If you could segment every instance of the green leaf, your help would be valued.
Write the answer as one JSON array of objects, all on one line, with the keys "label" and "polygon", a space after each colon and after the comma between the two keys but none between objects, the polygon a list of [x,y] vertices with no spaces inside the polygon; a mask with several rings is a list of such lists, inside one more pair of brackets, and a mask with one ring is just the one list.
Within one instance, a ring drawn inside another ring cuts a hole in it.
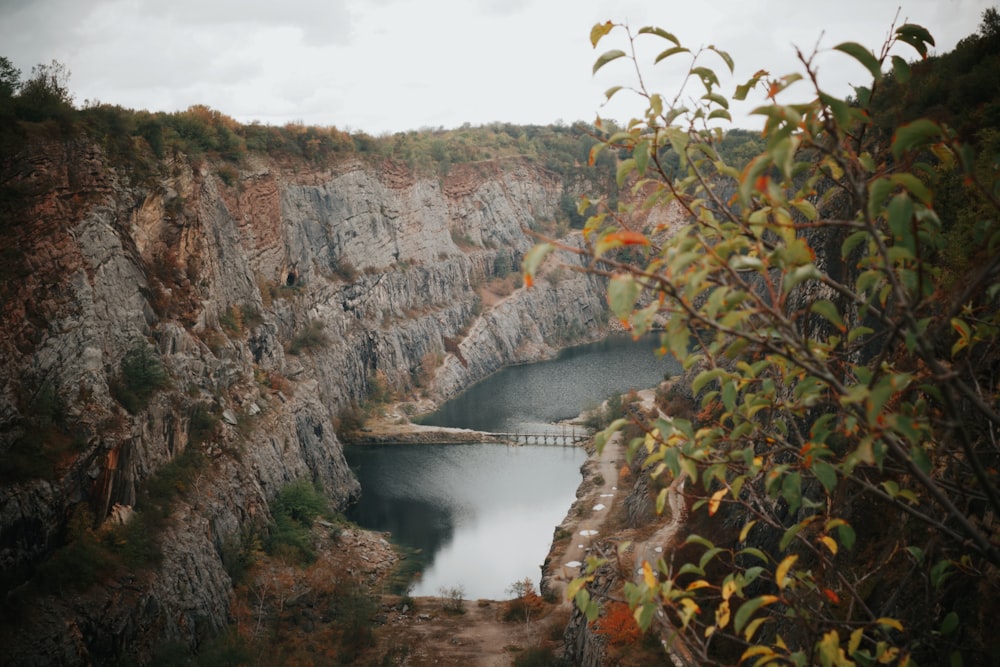
[{"label": "green leaf", "polygon": [[797,472],[785,474],[782,483],[782,487],[781,494],[788,504],[790,514],[796,512],[801,504],[801,475]]},{"label": "green leaf", "polygon": [[925,474],[929,474],[932,466],[932,464],[925,450],[920,445],[914,445],[910,451],[910,456],[913,461]]},{"label": "green leaf", "polygon": [[935,41],[929,32],[921,26],[916,24],[905,24],[896,29],[896,37],[900,40],[912,46],[920,53],[921,57],[927,57],[927,45],[935,45]]},{"label": "green leaf", "polygon": [[732,122],[732,117],[728,110],[723,109],[715,109],[710,112],[707,118],[708,120],[719,119],[724,119]]},{"label": "green leaf", "polygon": [[645,26],[640,28],[637,34],[652,34],[665,39],[679,46],[681,44],[675,35],[660,28],[651,26]]},{"label": "green leaf", "polygon": [[820,92],[819,97],[821,103],[829,107],[837,124],[842,127],[848,126],[851,114],[850,105],[842,99]]},{"label": "green leaf", "polygon": [[691,390],[696,397],[709,382],[718,378],[727,372],[723,369],[717,368],[700,372],[694,379],[691,384]]},{"label": "green leaf", "polygon": [[834,47],[834,49],[849,55],[861,63],[871,74],[876,81],[881,78],[881,74],[880,63],[870,51],[860,44],[853,42],[844,42]]},{"label": "green leaf", "polygon": [[914,212],[913,202],[905,193],[899,193],[890,202],[887,213],[889,227],[896,241],[901,242],[912,251],[915,251],[916,239],[911,226]]},{"label": "green leaf", "polygon": [[810,310],[823,317],[833,324],[842,332],[845,328],[845,324],[836,306],[830,301],[826,299],[822,299],[812,303]]},{"label": "green leaf", "polygon": [[956,612],[952,611],[947,614],[940,627],[940,631],[942,635],[947,635],[953,632],[959,626],[959,618]]},{"label": "green leaf", "polygon": [[629,173],[635,170],[637,166],[635,158],[627,158],[619,163],[616,174],[616,180],[619,187],[622,187]]},{"label": "green leaf", "polygon": [[722,399],[726,411],[732,413],[735,408],[737,394],[737,390],[735,382],[728,382],[722,385]]},{"label": "green leaf", "polygon": [[868,192],[869,198],[867,211],[870,219],[874,220],[878,218],[878,214],[882,207],[885,200],[893,189],[893,184],[888,178],[877,178],[869,183]]},{"label": "green leaf", "polygon": [[761,79],[768,76],[768,73],[764,70],[759,70],[748,80],[743,84],[737,86],[735,93],[734,91],[733,99],[744,102],[750,90],[757,86]]},{"label": "green leaf", "polygon": [[[617,85],[618,86],[613,86],[605,91],[606,100],[610,100],[613,96],[623,88],[623,86]],[[599,145],[604,145],[602,144],[596,144]]]},{"label": "green leaf", "polygon": [[846,259],[861,242],[865,241],[868,237],[868,232],[863,230],[852,233],[846,238],[842,244],[841,253],[842,258]]},{"label": "green leaf", "polygon": [[580,611],[585,612],[591,600],[589,592],[585,589],[581,588],[574,597],[577,606]]},{"label": "green leaf", "polygon": [[853,547],[856,539],[856,535],[854,529],[849,525],[845,523],[845,524],[837,526],[838,536],[842,545],[849,550]]},{"label": "green leaf", "polygon": [[695,67],[690,70],[691,74],[699,77],[709,92],[713,86],[719,86],[720,84],[718,77],[713,70],[703,67]]},{"label": "green leaf", "polygon": [[830,464],[824,461],[818,460],[813,462],[811,469],[813,473],[825,488],[828,493],[833,493],[837,484],[837,473],[835,468]]},{"label": "green leaf", "polygon": [[715,103],[724,108],[727,109],[729,108],[729,104],[727,99],[723,96],[719,94],[710,92],[704,94],[700,99],[708,100]]},{"label": "green leaf", "polygon": [[619,49],[613,49],[604,53],[596,60],[592,71],[594,74],[608,63],[615,60],[626,56],[625,52]]},{"label": "green leaf", "polygon": [[522,270],[527,275],[534,275],[545,257],[554,250],[554,245],[550,243],[543,243],[533,246],[525,256],[522,262]]},{"label": "green leaf", "polygon": [[804,527],[804,523],[799,523],[792,526],[785,531],[779,543],[779,550],[784,551],[800,530]]},{"label": "green leaf", "polygon": [[648,139],[646,139],[639,142],[635,147],[633,151],[637,172],[641,176],[645,175],[646,170],[650,156],[650,143]]},{"label": "green leaf", "polygon": [[698,544],[705,547],[707,549],[711,549],[715,548],[714,543],[707,539],[696,534],[691,534],[686,538],[684,543]]},{"label": "green leaf", "polygon": [[734,62],[731,56],[725,51],[718,49],[713,45],[706,47],[721,57],[726,64],[731,74],[734,73]]},{"label": "green leaf", "polygon": [[898,160],[903,152],[931,143],[943,136],[943,132],[938,123],[922,118],[897,128],[892,141],[892,154]]},{"label": "green leaf", "polygon": [[931,206],[933,202],[933,195],[931,191],[919,178],[912,174],[908,173],[899,173],[888,177],[892,183],[900,185],[904,188],[926,206]]},{"label": "green leaf", "polygon": [[630,274],[616,274],[610,279],[607,290],[609,305],[617,318],[624,319],[630,316],[642,289],[639,283]]},{"label": "green leaf", "polygon": [[690,53],[690,49],[680,46],[676,46],[667,49],[658,54],[653,63],[656,64],[669,57],[679,53]]},{"label": "green leaf", "polygon": [[756,612],[762,607],[777,602],[779,598],[773,595],[763,595],[749,600],[741,605],[734,617],[734,632],[739,633]]}]

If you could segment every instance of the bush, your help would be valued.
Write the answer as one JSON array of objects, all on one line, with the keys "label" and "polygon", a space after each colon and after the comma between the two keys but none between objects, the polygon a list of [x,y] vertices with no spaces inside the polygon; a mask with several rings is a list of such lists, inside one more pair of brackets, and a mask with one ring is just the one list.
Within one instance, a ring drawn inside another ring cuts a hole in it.
[{"label": "bush", "polygon": [[153,349],[144,342],[140,341],[130,349],[122,359],[119,376],[111,384],[113,396],[132,414],[136,414],[145,408],[154,393],[169,386],[169,378],[160,358]]},{"label": "bush", "polygon": [[[586,250],[547,241],[528,253],[524,267],[530,277],[557,246],[606,279],[609,310],[641,336],[662,318],[661,349],[682,361],[696,406],[691,419],[647,416],[643,456],[653,479],[672,480],[656,497],[659,511],[670,501],[690,502],[684,545],[667,560],[643,564],[644,577],[626,584],[624,592],[644,630],[658,614],[667,614],[680,642],[699,664],[987,664],[997,655],[991,625],[995,604],[973,592],[995,587],[1000,551],[991,517],[1000,515],[997,390],[1000,274],[1000,173],[996,168],[996,136],[980,135],[982,155],[952,128],[897,103],[921,85],[932,99],[947,90],[927,53],[933,40],[925,28],[910,24],[894,27],[881,49],[845,42],[830,51],[869,71],[871,83],[846,100],[823,91],[814,53],[799,55],[800,70],[779,78],[761,69],[732,96],[741,101],[761,88],[764,131],[755,156],[729,151],[739,170],[718,149],[730,108],[717,75],[735,71],[731,57],[714,47],[689,52],[669,32],[608,22],[592,28],[593,45],[613,33],[621,45],[598,56],[594,71],[616,59],[631,61],[629,80],[608,94],[636,92],[645,109],[621,131],[612,127],[598,151],[620,155],[617,183],[645,196],[643,217],[624,204],[592,216],[585,222]],[[659,58],[690,63],[678,89],[663,94],[646,88],[637,40],[666,48]],[[682,216],[670,233],[648,223],[644,209],[669,205]],[[609,633],[631,633],[623,610],[611,610]],[[967,43],[1000,55],[1000,41],[983,35]],[[590,619],[598,615],[597,601],[583,594],[575,598]],[[923,59],[913,67],[893,51],[910,47]],[[961,262],[952,259],[956,238],[968,239]],[[953,187],[952,206],[938,193]],[[983,24],[999,24],[995,10]],[[587,592],[582,578],[570,588]],[[898,107],[880,117],[878,107]]]},{"label": "bush", "polygon": [[465,614],[464,601],[465,590],[463,586],[458,585],[451,587],[442,587],[438,590],[440,595],[444,600],[443,609],[449,613],[458,614]]},{"label": "bush", "polygon": [[324,325],[322,321],[314,319],[310,321],[304,329],[294,336],[288,347],[288,353],[295,355],[299,355],[304,350],[324,346],[329,343],[329,339],[324,330]]},{"label": "bush", "polygon": [[271,504],[271,513],[273,518],[264,547],[268,554],[281,556],[300,563],[311,563],[316,557],[310,530],[314,519],[318,516],[327,516],[329,512],[329,502],[313,484],[305,480],[298,480],[283,487]]}]

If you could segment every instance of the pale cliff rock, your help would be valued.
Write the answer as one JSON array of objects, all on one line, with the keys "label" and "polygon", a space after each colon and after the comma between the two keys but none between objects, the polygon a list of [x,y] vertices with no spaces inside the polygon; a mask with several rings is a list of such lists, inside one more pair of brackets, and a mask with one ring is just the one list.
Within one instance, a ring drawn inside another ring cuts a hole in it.
[{"label": "pale cliff rock", "polygon": [[[203,453],[203,464],[174,503],[160,540],[163,560],[153,570],[125,575],[110,573],[87,590],[36,596],[14,631],[3,632],[7,656],[21,664],[81,664],[147,656],[164,640],[194,647],[226,626],[231,583],[220,556],[227,541],[270,520],[267,503],[288,481],[314,479],[339,508],[359,493],[335,431],[338,414],[351,402],[365,399],[377,374],[399,391],[409,392],[430,358],[441,362],[423,388],[434,401],[447,398],[506,364],[545,357],[580,333],[601,331],[606,309],[596,279],[575,273],[509,294],[492,308],[483,306],[476,289],[515,270],[534,241],[524,230],[555,217],[562,188],[558,178],[524,159],[454,166],[447,177],[419,177],[393,164],[375,165],[355,159],[321,169],[304,163],[282,164],[252,155],[233,179],[222,179],[213,164],[176,155],[147,167],[146,176],[131,175],[134,165],[117,164],[92,141],[36,143],[0,164],[3,180],[23,193],[3,234],[7,263],[0,288],[0,456],[9,471],[0,488],[0,568],[9,600],[31,595],[19,582],[66,540],[69,519],[80,506],[93,513],[96,531],[114,509],[135,505],[146,482],[191,446]],[[131,415],[116,398],[122,359],[135,347],[147,345],[166,370],[170,383]],[[193,437],[196,419],[207,412],[218,420],[208,436]],[[311,331],[298,357],[287,351]],[[31,437],[36,430],[59,437]]]}]

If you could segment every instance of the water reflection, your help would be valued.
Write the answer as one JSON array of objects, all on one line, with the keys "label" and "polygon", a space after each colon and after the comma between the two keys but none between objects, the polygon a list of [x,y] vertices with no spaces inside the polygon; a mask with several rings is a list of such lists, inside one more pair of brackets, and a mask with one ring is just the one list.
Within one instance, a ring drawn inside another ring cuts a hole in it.
[{"label": "water reflection", "polygon": [[555,527],[562,521],[580,482],[579,469],[586,455],[578,448],[532,446],[514,447],[492,444],[473,445],[402,445],[348,447],[345,455],[362,483],[362,500],[349,511],[349,518],[366,527],[392,532],[393,541],[422,551],[427,563],[424,574],[413,590],[414,595],[438,595],[440,587],[464,586],[467,598],[502,598],[511,582],[530,576],[536,582]]}]

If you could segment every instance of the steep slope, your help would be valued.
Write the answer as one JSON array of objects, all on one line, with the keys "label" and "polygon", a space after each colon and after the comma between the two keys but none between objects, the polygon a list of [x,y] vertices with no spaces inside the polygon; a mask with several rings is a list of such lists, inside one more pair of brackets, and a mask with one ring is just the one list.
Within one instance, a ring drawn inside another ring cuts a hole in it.
[{"label": "steep slope", "polygon": [[555,219],[562,190],[559,179],[528,161],[517,159],[457,166],[444,178],[418,177],[405,168],[353,159],[320,168],[310,163],[251,155],[238,167],[173,154],[159,162],[146,155],[140,162],[113,159],[95,139],[35,140],[0,165],[3,198],[0,370],[0,464],[0,563],[8,612],[2,633],[7,657],[19,664],[109,662],[144,655],[166,640],[193,647],[225,627],[231,581],[222,556],[249,531],[268,525],[268,501],[291,480],[312,479],[340,508],[359,492],[335,432],[340,413],[380,384],[405,394],[418,388],[435,400],[452,395],[505,364],[547,355],[574,332],[600,333],[606,319],[600,286],[590,277],[574,274],[511,294],[494,308],[484,307],[476,289],[515,271],[533,241],[524,230]]}]

